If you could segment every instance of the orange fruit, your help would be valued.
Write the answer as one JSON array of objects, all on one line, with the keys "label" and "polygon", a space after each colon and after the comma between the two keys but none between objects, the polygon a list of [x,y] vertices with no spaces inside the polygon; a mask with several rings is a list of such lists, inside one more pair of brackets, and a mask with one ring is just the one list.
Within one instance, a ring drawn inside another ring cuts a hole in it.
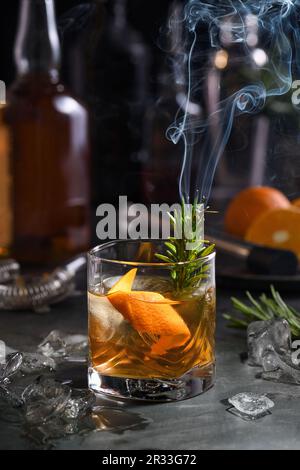
[{"label": "orange fruit", "polygon": [[295,199],[292,201],[291,202],[292,205],[296,207],[300,208],[300,198],[296,198],[298,199]]},{"label": "orange fruit", "polygon": [[283,193],[276,189],[269,187],[251,187],[240,192],[231,202],[226,210],[225,219],[225,227],[226,231],[233,235],[240,237],[244,237],[247,231],[256,219],[264,213],[272,209],[283,208],[287,208],[291,206],[290,202]]},{"label": "orange fruit", "polygon": [[300,258],[300,209],[296,208],[291,205],[289,209],[274,209],[263,214],[255,220],[248,230],[246,236],[247,241],[269,247],[291,250]]},{"label": "orange fruit", "polygon": [[131,270],[121,278],[113,288],[108,293],[107,298],[113,306],[141,335],[152,342],[151,353],[160,355],[164,354],[169,350],[184,345],[191,336],[189,329],[184,321],[172,306],[181,302],[169,300],[160,293],[145,291],[133,291],[129,289],[133,282],[136,274],[136,270]]}]

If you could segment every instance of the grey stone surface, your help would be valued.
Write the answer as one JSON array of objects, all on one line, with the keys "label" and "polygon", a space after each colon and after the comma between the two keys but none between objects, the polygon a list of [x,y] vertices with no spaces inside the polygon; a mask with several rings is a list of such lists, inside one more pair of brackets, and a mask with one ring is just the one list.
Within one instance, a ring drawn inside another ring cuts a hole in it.
[{"label": "grey stone surface", "polygon": [[[83,436],[72,436],[59,440],[56,444],[56,449],[86,449],[113,450],[142,449],[147,450],[250,449],[300,449],[300,387],[291,385],[267,382],[257,377],[259,369],[241,362],[240,354],[246,350],[246,333],[227,329],[222,319],[222,313],[228,310],[230,303],[229,292],[218,290],[218,310],[216,343],[217,347],[217,381],[215,387],[205,394],[189,400],[176,403],[149,405],[133,404],[132,405],[112,403],[122,417],[123,423],[127,420],[129,429],[122,431],[122,427],[111,423],[108,431],[103,431]],[[71,299],[53,308],[51,312],[43,315],[25,313],[0,312],[0,338],[13,348],[31,352],[51,330],[57,329],[70,333],[86,333],[87,317],[84,295]],[[272,413],[258,421],[248,422],[226,412],[227,406],[223,401],[239,392],[254,392],[268,395],[275,403]],[[27,449],[34,448],[33,444],[22,436],[22,432],[15,424],[8,424],[0,420],[0,449]],[[297,307],[297,301],[293,303]]]}]

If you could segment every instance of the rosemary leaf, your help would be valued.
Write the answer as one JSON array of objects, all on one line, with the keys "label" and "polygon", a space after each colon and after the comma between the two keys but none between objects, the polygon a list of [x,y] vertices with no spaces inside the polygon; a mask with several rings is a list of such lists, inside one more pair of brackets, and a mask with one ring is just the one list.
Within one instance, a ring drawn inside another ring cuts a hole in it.
[{"label": "rosemary leaf", "polygon": [[253,321],[266,321],[275,318],[280,318],[284,319],[288,322],[291,329],[292,336],[299,338],[300,336],[300,313],[286,304],[279,293],[271,285],[271,295],[270,297],[263,293],[257,300],[249,292],[245,292],[248,299],[248,304],[247,304],[236,298],[231,298],[234,312],[235,311],[236,315],[226,314],[222,316],[229,322],[227,326],[234,328],[246,328]]},{"label": "rosemary leaf", "polygon": [[173,261],[168,258],[168,257],[161,254],[155,254],[156,258],[158,258],[158,259],[167,263],[171,263]]},{"label": "rosemary leaf", "polygon": [[165,245],[172,253],[176,255],[177,251],[176,245],[173,243],[169,242],[165,242]]},{"label": "rosemary leaf", "polygon": [[[199,285],[200,282],[207,277],[207,273],[209,266],[204,258],[211,254],[215,250],[215,245],[210,244],[204,240],[197,239],[197,226],[200,220],[203,224],[203,205],[200,205],[196,196],[194,203],[187,212],[184,201],[182,201],[181,207],[181,211],[174,211],[174,215],[168,214],[174,230],[174,234],[182,234],[181,238],[169,237],[165,244],[166,249],[165,254],[156,254],[155,257],[164,262],[173,263],[174,267],[170,269],[170,274],[175,290],[179,292],[183,289],[192,288]],[[185,230],[186,226],[191,227],[194,235],[192,240],[186,238]],[[186,247],[188,242],[193,249],[188,250]]]}]

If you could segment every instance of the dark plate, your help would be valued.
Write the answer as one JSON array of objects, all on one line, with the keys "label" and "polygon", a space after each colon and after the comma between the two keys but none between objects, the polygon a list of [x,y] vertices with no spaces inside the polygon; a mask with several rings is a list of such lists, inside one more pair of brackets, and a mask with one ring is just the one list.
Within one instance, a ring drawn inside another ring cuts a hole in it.
[{"label": "dark plate", "polygon": [[249,272],[244,262],[236,259],[230,255],[221,253],[217,251],[216,272],[217,282],[218,286],[247,290],[269,290],[271,284],[277,289],[281,291],[300,291],[300,273],[293,276],[272,276],[256,274]]}]

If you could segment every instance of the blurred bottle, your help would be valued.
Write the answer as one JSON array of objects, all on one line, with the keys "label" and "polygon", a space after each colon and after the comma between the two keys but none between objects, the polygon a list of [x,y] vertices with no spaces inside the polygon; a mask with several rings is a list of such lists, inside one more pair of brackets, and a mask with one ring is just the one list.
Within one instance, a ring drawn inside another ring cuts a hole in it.
[{"label": "blurred bottle", "polygon": [[89,196],[89,155],[88,114],[85,108],[67,91],[59,79],[60,51],[53,0],[22,0],[19,24],[15,48],[15,58],[18,72],[17,77],[9,92],[9,100],[5,115],[5,119],[11,134],[12,209],[13,221],[13,231],[11,249],[12,253],[19,261],[33,264],[58,263],[76,253],[88,249],[90,237]]},{"label": "blurred bottle", "polygon": [[[8,129],[4,122],[5,104],[5,95],[0,101],[0,258],[8,255],[12,237],[12,224],[11,201],[11,174],[9,165],[10,138]],[[4,85],[2,81],[0,86]]]}]

